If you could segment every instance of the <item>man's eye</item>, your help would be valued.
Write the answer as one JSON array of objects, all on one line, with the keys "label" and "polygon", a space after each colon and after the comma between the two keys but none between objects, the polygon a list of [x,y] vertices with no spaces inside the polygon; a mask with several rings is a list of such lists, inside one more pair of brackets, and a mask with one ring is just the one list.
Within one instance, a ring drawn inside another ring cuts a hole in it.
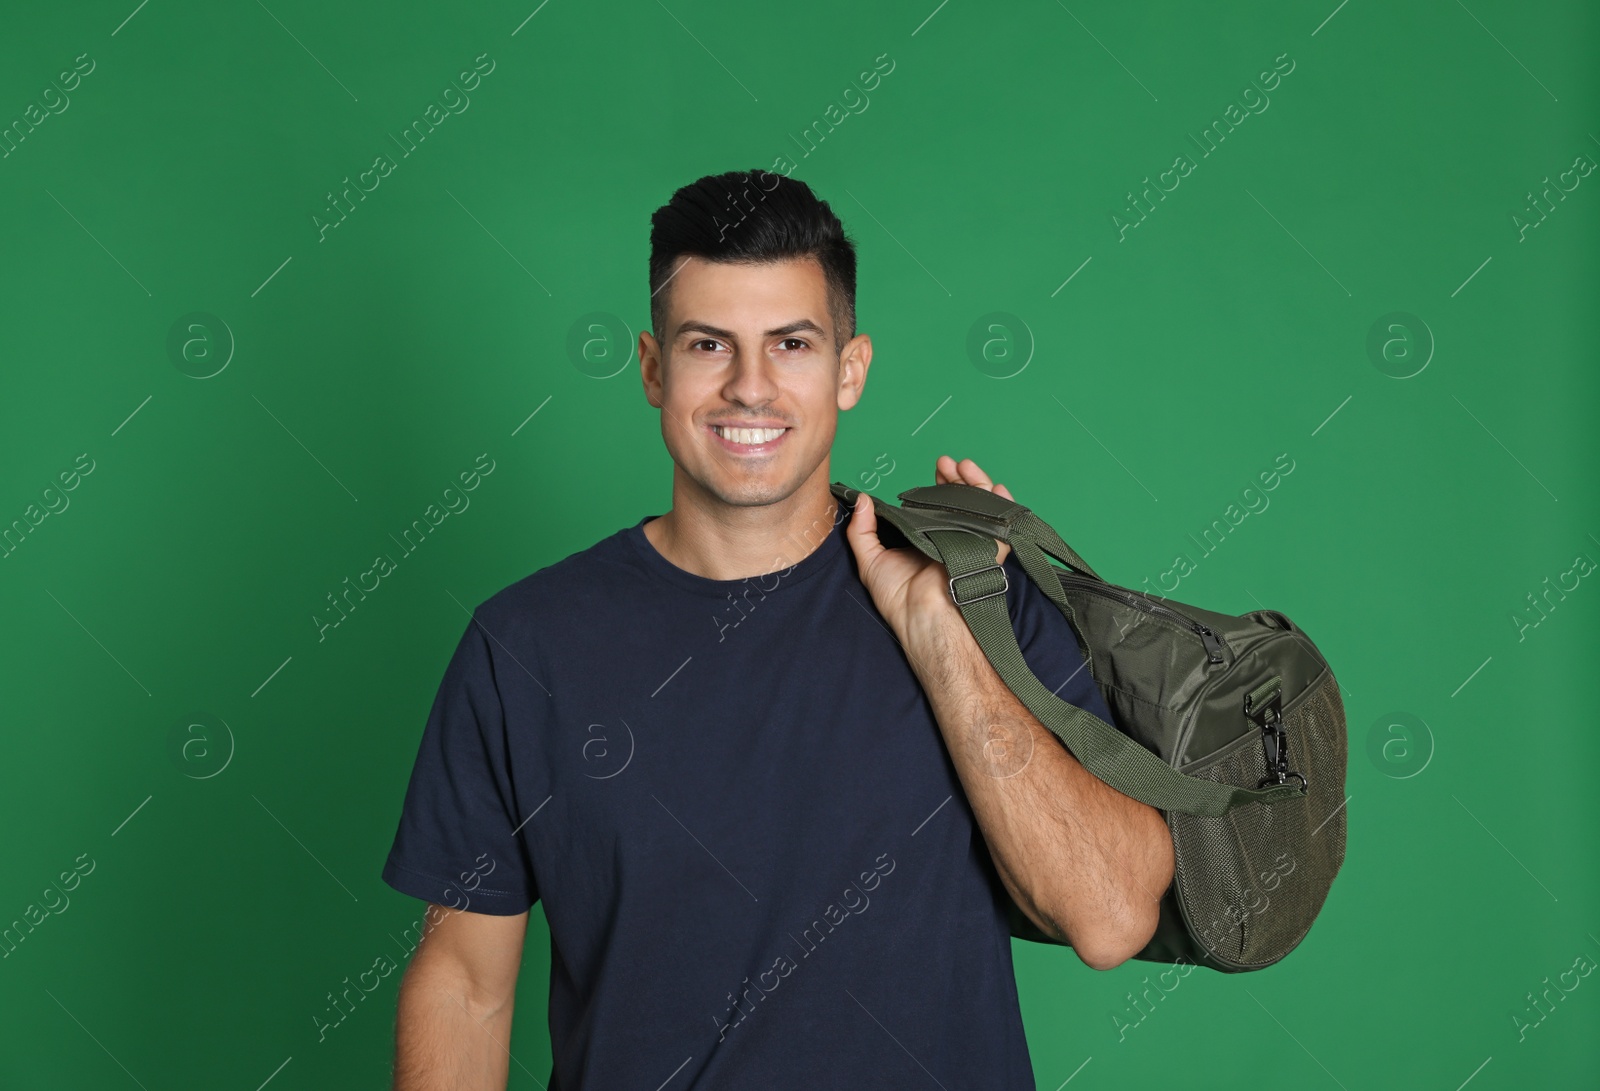
[{"label": "man's eye", "polygon": [[[792,352],[800,351],[810,348],[809,343],[802,339],[793,337],[783,339],[778,343],[782,350]],[[690,343],[690,350],[697,350],[716,351],[721,347],[721,343],[715,339],[703,338]]]}]

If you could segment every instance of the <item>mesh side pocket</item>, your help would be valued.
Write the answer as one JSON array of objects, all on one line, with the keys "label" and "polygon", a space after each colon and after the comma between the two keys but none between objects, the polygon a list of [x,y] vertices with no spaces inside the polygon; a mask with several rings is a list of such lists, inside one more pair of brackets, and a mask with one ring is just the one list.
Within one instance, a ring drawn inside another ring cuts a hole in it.
[{"label": "mesh side pocket", "polygon": [[[1336,681],[1329,670],[1283,718],[1290,768],[1307,777],[1307,794],[1270,804],[1250,803],[1215,817],[1169,812],[1176,853],[1176,884],[1189,929],[1196,943],[1218,960],[1244,968],[1267,966],[1292,950],[1307,934],[1343,861],[1346,836],[1344,786],[1348,751],[1343,707]],[[1259,730],[1200,767],[1183,769],[1190,776],[1254,789],[1268,772]]]}]

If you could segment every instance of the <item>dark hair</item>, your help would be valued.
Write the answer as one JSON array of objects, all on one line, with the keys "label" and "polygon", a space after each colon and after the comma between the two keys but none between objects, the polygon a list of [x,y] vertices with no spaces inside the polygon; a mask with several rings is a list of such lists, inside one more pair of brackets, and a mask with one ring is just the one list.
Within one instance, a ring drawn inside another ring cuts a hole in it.
[{"label": "dark hair", "polygon": [[666,320],[666,298],[671,279],[684,256],[693,255],[715,262],[758,264],[809,256],[819,261],[825,276],[837,350],[855,335],[856,256],[854,244],[826,201],[819,200],[804,182],[758,169],[709,175],[683,187],[651,217],[649,280],[652,293],[650,308],[652,331],[660,342]]}]

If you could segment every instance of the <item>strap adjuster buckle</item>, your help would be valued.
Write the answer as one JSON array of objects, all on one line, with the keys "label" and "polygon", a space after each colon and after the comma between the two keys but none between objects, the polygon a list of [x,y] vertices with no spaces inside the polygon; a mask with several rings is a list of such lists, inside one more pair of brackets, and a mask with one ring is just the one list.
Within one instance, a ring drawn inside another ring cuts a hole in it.
[{"label": "strap adjuster buckle", "polygon": [[[971,604],[992,597],[1004,595],[1009,588],[1009,580],[1002,564],[997,563],[957,576],[952,576],[948,581],[951,597],[958,607]],[[958,595],[955,584],[958,579],[965,579],[991,570],[1000,570],[1002,577],[1002,585],[1000,589],[968,599],[963,599]]]}]

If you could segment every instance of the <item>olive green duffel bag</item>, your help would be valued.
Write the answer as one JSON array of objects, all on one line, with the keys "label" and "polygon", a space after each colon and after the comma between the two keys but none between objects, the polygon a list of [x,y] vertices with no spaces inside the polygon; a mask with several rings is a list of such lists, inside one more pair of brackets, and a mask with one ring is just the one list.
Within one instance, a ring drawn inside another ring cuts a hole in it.
[{"label": "olive green duffel bag", "polygon": [[[1307,635],[1280,612],[1263,609],[1235,617],[1153,597],[1103,581],[1037,514],[988,490],[961,483],[916,487],[899,494],[900,508],[874,497],[880,539],[889,547],[910,545],[947,567],[952,597],[996,672],[1039,721],[1054,733],[1085,768],[1115,789],[1162,811],[1172,835],[1176,861],[1174,881],[1162,898],[1159,929],[1136,958],[1157,962],[1190,962],[1228,973],[1260,969],[1283,959],[1307,934],[1343,861],[1346,837],[1344,786],[1348,749],[1344,711],[1335,675]],[[1007,575],[996,559],[995,538],[1009,543],[1021,566],[1070,622],[1116,725],[1062,700],[1041,684],[1022,658],[1006,606]],[[1009,925],[1015,937],[1049,944],[1051,940],[1012,904]],[[834,482],[833,494],[852,505],[859,490]],[[1048,563],[1050,556],[1073,569],[1070,573]]]}]

